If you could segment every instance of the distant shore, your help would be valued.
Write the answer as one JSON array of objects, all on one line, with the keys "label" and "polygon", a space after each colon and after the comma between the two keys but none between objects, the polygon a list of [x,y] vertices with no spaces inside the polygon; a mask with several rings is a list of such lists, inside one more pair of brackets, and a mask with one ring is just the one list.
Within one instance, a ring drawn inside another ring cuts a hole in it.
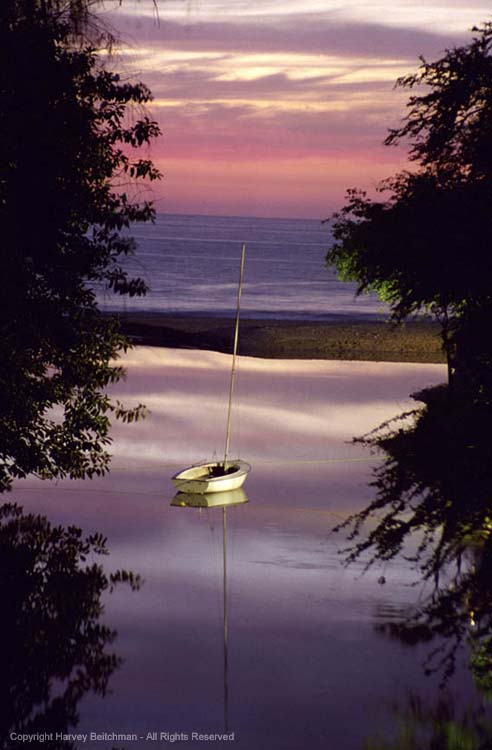
[{"label": "distant shore", "polygon": [[[431,363],[444,363],[444,358],[440,343],[438,326],[431,322],[410,322],[396,328],[387,323],[354,321],[333,322],[256,319],[242,319],[240,329],[239,354],[264,358],[303,359],[328,359]],[[119,315],[123,332],[127,334],[134,344],[179,348],[202,349],[228,353],[232,352],[234,323],[233,319],[213,317],[204,317],[155,313],[127,313]]]}]

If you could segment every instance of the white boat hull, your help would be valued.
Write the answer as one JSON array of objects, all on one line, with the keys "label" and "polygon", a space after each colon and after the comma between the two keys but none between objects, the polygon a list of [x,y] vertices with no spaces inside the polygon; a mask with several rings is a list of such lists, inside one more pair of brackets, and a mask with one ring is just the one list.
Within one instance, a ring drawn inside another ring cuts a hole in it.
[{"label": "white boat hull", "polygon": [[238,460],[232,460],[229,465],[230,472],[224,474],[214,475],[224,464],[220,462],[210,462],[193,466],[183,470],[174,475],[172,479],[174,485],[179,492],[193,494],[203,494],[233,491],[240,488],[244,483],[251,468],[249,464],[244,461]]}]

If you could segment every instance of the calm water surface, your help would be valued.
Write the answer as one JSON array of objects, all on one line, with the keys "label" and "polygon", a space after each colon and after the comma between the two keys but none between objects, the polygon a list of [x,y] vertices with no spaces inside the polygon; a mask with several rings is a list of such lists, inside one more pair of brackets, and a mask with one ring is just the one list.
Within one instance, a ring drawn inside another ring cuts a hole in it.
[{"label": "calm water surface", "polygon": [[[407,565],[399,562],[361,574],[361,565],[345,570],[339,556],[345,538],[332,532],[333,525],[366,503],[372,495],[367,485],[372,458],[346,441],[404,409],[408,392],[442,381],[442,366],[331,362],[284,362],[241,358],[234,426],[234,451],[254,465],[246,486],[249,503],[228,510],[229,684],[229,731],[234,731],[236,750],[300,750],[355,750],[377,735],[391,737],[395,732],[394,706],[404,706],[413,691],[430,701],[438,695],[438,679],[424,677],[421,666],[426,651],[403,646],[377,633],[376,625],[398,616],[420,596]],[[111,552],[107,569],[128,568],[142,574],[146,582],[139,593],[120,589],[107,598],[105,620],[119,631],[116,649],[125,662],[112,678],[110,696],[84,699],[80,706],[80,731],[152,732],[222,732],[224,728],[223,614],[222,605],[222,511],[170,507],[173,492],[169,477],[177,468],[222,450],[229,357],[219,354],[141,348],[129,355],[129,377],[117,390],[128,402],[145,400],[152,412],[146,422],[116,429],[114,471],[105,480],[51,484],[29,481],[19,484],[12,498],[60,523],[106,534]],[[462,669],[453,688],[463,706],[474,699],[472,684]],[[130,748],[166,747],[171,744],[140,741],[114,744]],[[226,744],[190,742],[180,743],[189,749]],[[112,744],[95,742],[87,746],[106,748]],[[386,585],[376,582],[384,573]]]},{"label": "calm water surface", "polygon": [[356,284],[339,282],[333,269],[326,269],[325,256],[332,242],[331,234],[327,226],[313,220],[173,215],[159,214],[155,224],[133,227],[132,234],[138,244],[135,255],[124,261],[132,275],[143,277],[151,289],[144,298],[125,299],[101,294],[101,303],[106,309],[156,313],[171,313],[201,315],[230,315],[235,309],[241,243],[246,242],[247,248],[242,311],[243,317],[302,319],[385,319],[386,307],[372,294],[355,299]]}]

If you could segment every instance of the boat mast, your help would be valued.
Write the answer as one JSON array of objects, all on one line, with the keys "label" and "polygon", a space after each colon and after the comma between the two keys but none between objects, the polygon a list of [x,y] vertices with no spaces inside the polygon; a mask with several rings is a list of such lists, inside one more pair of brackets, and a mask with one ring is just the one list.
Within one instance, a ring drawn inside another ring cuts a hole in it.
[{"label": "boat mast", "polygon": [[232,364],[230,384],[226,434],[225,450],[224,459],[224,470],[228,469],[228,461],[230,438],[230,430],[231,420],[232,402],[234,390],[236,362],[240,314],[240,308],[242,288],[246,246],[244,242],[242,246],[239,281],[237,300],[237,305],[235,331],[234,339]]}]

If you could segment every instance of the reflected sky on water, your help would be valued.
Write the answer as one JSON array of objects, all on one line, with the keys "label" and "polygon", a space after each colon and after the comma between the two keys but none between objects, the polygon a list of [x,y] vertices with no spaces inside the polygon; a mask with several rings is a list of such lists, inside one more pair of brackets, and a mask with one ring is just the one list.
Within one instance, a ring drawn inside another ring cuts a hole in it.
[{"label": "reflected sky on water", "polygon": [[[367,485],[373,460],[363,448],[346,442],[412,405],[406,398],[411,391],[440,382],[445,376],[443,366],[384,363],[272,361],[240,358],[232,450],[254,466],[245,486],[249,503],[228,509],[229,685],[230,731],[236,731],[235,749],[296,750],[302,747],[350,750],[363,747],[364,739],[392,726],[391,705],[414,689],[427,696],[437,694],[437,679],[423,677],[421,666],[425,649],[408,647],[377,634],[374,623],[396,617],[419,597],[419,590],[409,585],[415,577],[402,561],[372,569],[363,577],[361,564],[344,569],[339,554],[345,539],[330,530],[349,513],[364,506],[372,495]],[[32,480],[19,484],[11,498],[48,516],[51,520],[108,535],[108,570],[125,567],[141,574],[146,581],[140,593],[118,590],[107,600],[106,618],[119,634],[116,646],[125,663],[112,679],[112,694],[105,699],[85,698],[81,705],[81,731],[136,731],[223,732],[222,510],[170,507],[174,491],[169,478],[178,468],[222,452],[230,358],[217,353],[138,348],[128,355],[128,379],[116,389],[129,403],[145,401],[152,412],[143,424],[116,427],[114,470],[107,478],[81,482],[42,483]],[[463,701],[472,696],[471,681],[463,673],[459,682]],[[205,746],[189,741],[186,748]],[[151,747],[143,742],[128,747]],[[376,582],[384,574],[386,585]]]}]

